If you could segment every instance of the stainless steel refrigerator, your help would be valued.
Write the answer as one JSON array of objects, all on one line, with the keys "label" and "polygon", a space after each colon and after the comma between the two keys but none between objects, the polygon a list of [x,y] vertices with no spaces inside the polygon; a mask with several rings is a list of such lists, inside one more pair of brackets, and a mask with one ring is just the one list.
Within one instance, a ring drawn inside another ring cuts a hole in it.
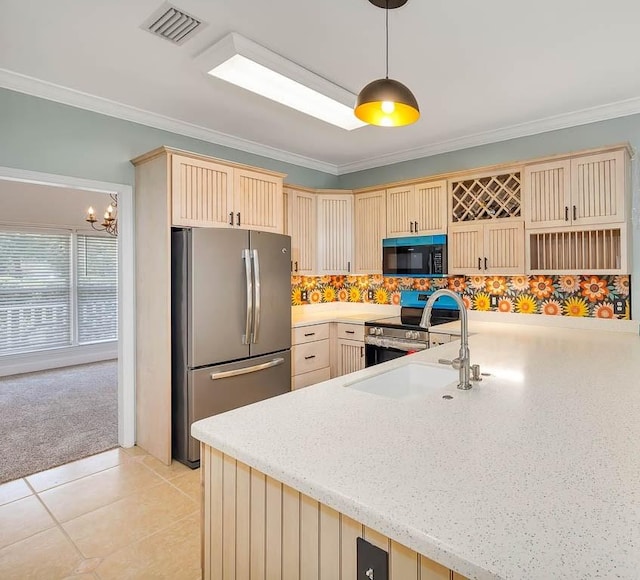
[{"label": "stainless steel refrigerator", "polygon": [[195,421],[283,393],[291,390],[291,367],[290,236],[256,231],[204,228],[172,229],[172,448],[174,458],[192,467],[199,466],[199,443],[189,435],[191,424]]}]

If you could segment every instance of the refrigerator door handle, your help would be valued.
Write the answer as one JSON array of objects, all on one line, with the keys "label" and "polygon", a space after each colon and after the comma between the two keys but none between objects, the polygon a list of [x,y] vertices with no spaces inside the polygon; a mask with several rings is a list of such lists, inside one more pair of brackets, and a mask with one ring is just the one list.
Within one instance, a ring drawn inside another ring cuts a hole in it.
[{"label": "refrigerator door handle", "polygon": [[242,338],[242,344],[250,344],[251,340],[253,313],[253,287],[251,261],[251,254],[249,249],[243,249],[243,256],[245,263],[246,285],[246,316],[245,333]]},{"label": "refrigerator door handle", "polygon": [[260,325],[261,305],[261,294],[260,271],[258,249],[253,249],[252,252],[253,256],[254,278],[254,313],[253,330],[251,340],[254,344],[257,342]]},{"label": "refrigerator door handle", "polygon": [[228,378],[256,372],[277,366],[278,366],[284,363],[284,358],[279,357],[264,363],[253,366],[227,371],[215,372],[210,375],[211,380],[215,380]]}]

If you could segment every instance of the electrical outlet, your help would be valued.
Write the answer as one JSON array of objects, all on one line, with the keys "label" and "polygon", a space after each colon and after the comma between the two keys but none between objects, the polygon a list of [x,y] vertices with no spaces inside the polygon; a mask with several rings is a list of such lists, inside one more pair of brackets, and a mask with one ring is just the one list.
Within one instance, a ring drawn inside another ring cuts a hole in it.
[{"label": "electrical outlet", "polygon": [[369,289],[367,292],[367,299],[371,301],[374,300],[375,296],[374,290],[373,289]]},{"label": "electrical outlet", "polygon": [[306,290],[302,290],[301,295],[301,300],[303,301],[307,301],[308,299],[308,291]]},{"label": "electrical outlet", "polygon": [[617,314],[625,314],[626,306],[626,301],[622,299],[615,299],[613,302],[614,313]]},{"label": "electrical outlet", "polygon": [[493,295],[491,296],[490,297],[490,306],[493,307],[497,307],[498,305],[499,296]]},{"label": "electrical outlet", "polygon": [[388,567],[388,553],[380,548],[368,542],[362,538],[357,537],[357,580],[388,580],[389,576]]}]

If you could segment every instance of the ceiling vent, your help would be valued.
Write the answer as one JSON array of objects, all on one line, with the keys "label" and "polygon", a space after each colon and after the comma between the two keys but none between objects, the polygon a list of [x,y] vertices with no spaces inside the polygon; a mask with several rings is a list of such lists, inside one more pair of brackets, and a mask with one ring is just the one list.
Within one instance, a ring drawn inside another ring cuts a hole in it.
[{"label": "ceiling vent", "polygon": [[201,30],[206,25],[202,23],[203,22],[170,4],[166,2],[157,10],[142,24],[142,28],[175,44],[180,45],[193,37],[195,33]]}]

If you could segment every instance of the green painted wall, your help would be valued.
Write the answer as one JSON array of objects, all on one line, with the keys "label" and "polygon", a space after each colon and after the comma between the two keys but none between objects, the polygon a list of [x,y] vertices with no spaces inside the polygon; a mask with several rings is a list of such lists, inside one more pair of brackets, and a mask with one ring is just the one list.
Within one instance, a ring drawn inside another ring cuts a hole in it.
[{"label": "green painted wall", "polygon": [[287,173],[286,182],[318,188],[332,188],[337,186],[337,177],[332,175],[187,137],[4,89],[0,89],[0,166],[127,184],[134,184],[134,170],[129,160],[162,145],[170,146],[224,159]]},{"label": "green painted wall", "polygon": [[551,155],[628,142],[636,149],[640,148],[640,114],[601,122],[549,132],[427,157],[343,175],[339,177],[339,188],[352,189],[414,178],[514,161],[521,161]]}]

